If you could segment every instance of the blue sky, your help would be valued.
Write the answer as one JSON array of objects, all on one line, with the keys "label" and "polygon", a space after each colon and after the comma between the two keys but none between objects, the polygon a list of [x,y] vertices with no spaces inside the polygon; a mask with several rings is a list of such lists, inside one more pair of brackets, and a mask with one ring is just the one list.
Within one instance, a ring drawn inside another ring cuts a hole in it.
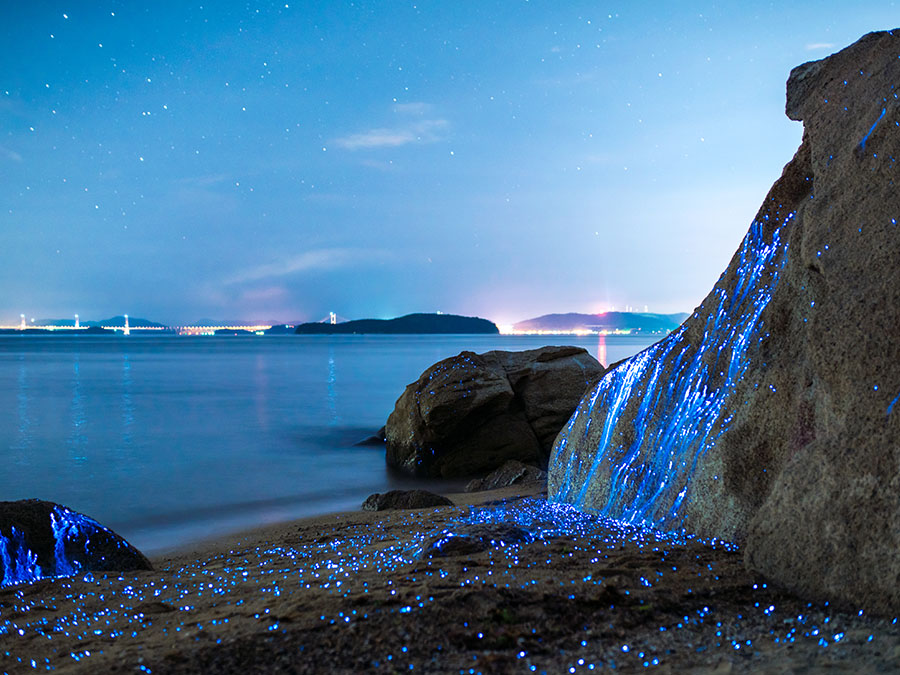
[{"label": "blue sky", "polygon": [[6,2],[0,14],[0,324],[17,322],[17,316],[102,318],[123,313],[179,324],[203,317],[271,321],[318,320],[331,311],[349,319],[439,310],[511,322],[550,312],[595,311],[628,305],[662,312],[689,311],[705,296],[732,255],[766,192],[800,143],[801,125],[784,118],[784,83],[792,66],[829,55],[870,31],[897,27],[895,2],[594,2],[458,0],[454,2]]}]

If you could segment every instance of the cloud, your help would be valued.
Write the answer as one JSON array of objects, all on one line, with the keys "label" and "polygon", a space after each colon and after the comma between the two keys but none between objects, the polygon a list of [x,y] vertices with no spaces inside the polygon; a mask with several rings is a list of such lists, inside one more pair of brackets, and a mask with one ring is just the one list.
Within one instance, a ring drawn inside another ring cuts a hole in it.
[{"label": "cloud", "polygon": [[810,43],[805,45],[805,49],[809,51],[827,49],[831,49],[835,47],[835,43]]},{"label": "cloud", "polygon": [[20,154],[1,145],[0,146],[0,158],[7,159],[16,162],[21,162],[24,160]]},{"label": "cloud", "polygon": [[240,297],[240,301],[256,304],[270,302],[281,302],[289,296],[287,289],[281,286],[276,285],[257,289],[249,289],[242,292]]},{"label": "cloud", "polygon": [[336,139],[335,143],[340,147],[350,150],[370,149],[390,147],[398,147],[410,144],[423,144],[436,142],[443,138],[443,132],[448,128],[449,124],[446,119],[426,119],[400,126],[388,128],[376,128],[363,132]]},{"label": "cloud", "polygon": [[228,175],[224,174],[208,174],[199,176],[187,177],[179,180],[179,183],[191,187],[207,187],[221,184],[227,182],[231,182],[232,178]]},{"label": "cloud", "polygon": [[448,121],[435,115],[435,106],[425,102],[416,101],[404,103],[397,103],[392,106],[393,113],[403,120],[395,126],[373,128],[363,132],[349,135],[335,139],[335,145],[351,151],[370,149],[398,147],[411,144],[426,144],[442,140],[449,125]]},{"label": "cloud", "polygon": [[372,257],[378,253],[370,250],[347,248],[334,248],[309,251],[293,256],[256,266],[244,269],[225,281],[226,284],[235,284],[283,277],[295,274],[344,267]]}]

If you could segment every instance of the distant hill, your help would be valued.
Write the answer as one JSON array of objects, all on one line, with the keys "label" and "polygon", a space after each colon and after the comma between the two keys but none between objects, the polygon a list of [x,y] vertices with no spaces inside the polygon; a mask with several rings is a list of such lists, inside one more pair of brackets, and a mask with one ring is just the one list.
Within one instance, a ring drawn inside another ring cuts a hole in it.
[{"label": "distant hill", "polygon": [[[122,315],[99,321],[88,321],[82,322],[82,325],[107,327],[114,326],[123,326],[125,322],[125,317]],[[141,327],[166,328],[166,325],[141,318],[128,316],[129,327]]]},{"label": "distant hill", "polygon": [[264,331],[266,335],[274,335],[291,334],[295,333],[295,326],[290,324],[275,324],[269,328]]},{"label": "distant hill", "polygon": [[418,313],[387,320],[377,319],[364,319],[335,324],[323,323],[305,323],[297,326],[296,334],[447,334],[498,334],[499,330],[495,324],[485,319],[447,314],[430,314]]},{"label": "distant hill", "polygon": [[[124,315],[120,315],[109,319],[94,321],[84,320],[80,321],[80,325],[84,327],[99,327],[124,326]],[[69,326],[74,327],[75,323],[74,317],[65,319],[43,319],[37,320],[31,325],[38,326]],[[129,327],[145,327],[164,328],[168,326],[152,321],[146,319],[129,316]]]},{"label": "distant hill", "polygon": [[593,331],[626,331],[648,333],[665,333],[676,329],[690,315],[686,313],[666,314],[620,312],[607,312],[600,314],[583,314],[579,313],[551,314],[519,322],[513,325],[516,331],[548,331],[571,332],[588,330]]},{"label": "distant hill", "polygon": [[226,319],[202,318],[190,323],[184,324],[187,327],[225,326],[235,326],[256,325],[260,322],[241,319]]}]

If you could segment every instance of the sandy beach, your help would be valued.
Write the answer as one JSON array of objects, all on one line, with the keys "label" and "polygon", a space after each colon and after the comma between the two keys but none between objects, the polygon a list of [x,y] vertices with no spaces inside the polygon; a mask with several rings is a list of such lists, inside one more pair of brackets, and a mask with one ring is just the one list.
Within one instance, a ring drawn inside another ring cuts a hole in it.
[{"label": "sandy beach", "polygon": [[895,620],[837,611],[781,592],[745,572],[740,553],[722,542],[705,543],[615,524],[546,501],[542,485],[449,496],[457,506],[406,511],[351,512],[297,521],[198,544],[194,549],[153,559],[156,571],[47,580],[0,590],[0,672],[13,673],[52,670],[92,673],[293,673],[426,672],[430,673],[581,672],[596,670],[679,672],[895,672],[900,670],[900,627]]}]

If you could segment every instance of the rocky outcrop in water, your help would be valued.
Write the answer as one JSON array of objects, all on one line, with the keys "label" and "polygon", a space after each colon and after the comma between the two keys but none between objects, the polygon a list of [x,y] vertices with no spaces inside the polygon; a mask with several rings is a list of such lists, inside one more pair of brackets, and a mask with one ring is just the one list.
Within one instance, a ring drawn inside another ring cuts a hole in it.
[{"label": "rocky outcrop in water", "polygon": [[409,385],[398,400],[386,424],[386,456],[388,464],[410,474],[429,477],[453,477],[483,475],[497,468],[510,458],[545,467],[555,437],[574,409],[588,386],[603,374],[604,368],[583,349],[574,347],[544,347],[540,349],[518,352],[492,351],[480,355],[469,351],[441,361],[424,372],[417,381]]},{"label": "rocky outcrop in water", "polygon": [[88,571],[112,571],[151,570],[152,566],[145,556],[118,535],[90,518],[58,504],[39,500],[22,500],[9,502],[0,502],[0,586],[33,581],[41,578],[67,575]]},{"label": "rocky outcrop in water", "polygon": [[787,87],[787,115],[804,123],[803,143],[765,200],[739,250],[707,298],[678,331],[612,370],[584,399],[555,444],[549,475],[550,497],[617,518],[741,542],[747,566],[788,588],[821,600],[888,613],[900,610],[900,228],[900,101],[900,31],[871,33],[836,55],[793,69]]}]

